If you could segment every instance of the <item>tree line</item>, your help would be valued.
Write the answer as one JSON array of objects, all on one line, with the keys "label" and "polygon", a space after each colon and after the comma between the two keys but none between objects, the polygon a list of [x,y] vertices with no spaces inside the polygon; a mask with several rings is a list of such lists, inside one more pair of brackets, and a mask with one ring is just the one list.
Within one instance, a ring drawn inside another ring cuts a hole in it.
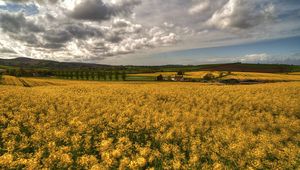
[{"label": "tree line", "polygon": [[109,70],[111,71],[103,70],[52,70],[47,70],[23,69],[7,69],[3,72],[0,71],[0,81],[2,77],[2,75],[8,75],[18,77],[55,77],[63,79],[82,80],[92,80],[111,81],[115,80],[117,81],[121,80],[125,81],[127,77],[127,73],[123,70],[123,71],[114,70],[116,71]]},{"label": "tree line", "polygon": [[55,74],[56,77],[64,79],[81,80],[89,80],[110,81],[117,80],[115,81],[121,80],[125,81],[127,77],[127,76],[125,71],[120,72],[118,71],[56,71]]},{"label": "tree line", "polygon": [[34,69],[25,69],[21,68],[19,69],[9,68],[11,69],[7,69],[1,74],[8,75],[18,77],[49,77],[54,75],[52,71],[48,70]]},{"label": "tree line", "polygon": [[3,74],[0,69],[0,82],[2,79]]}]

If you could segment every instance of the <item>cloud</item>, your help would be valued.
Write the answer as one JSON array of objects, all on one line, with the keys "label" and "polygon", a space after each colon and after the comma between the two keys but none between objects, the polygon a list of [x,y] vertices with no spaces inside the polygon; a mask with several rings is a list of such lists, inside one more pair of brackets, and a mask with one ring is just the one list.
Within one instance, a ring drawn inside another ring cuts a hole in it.
[{"label": "cloud", "polygon": [[34,2],[41,3],[42,4],[49,3],[53,4],[58,2],[60,0],[2,0],[5,2],[21,3]]},{"label": "cloud", "polygon": [[5,48],[0,48],[0,53],[5,53],[8,54],[6,53],[11,54],[16,54],[16,52],[14,50],[10,49],[3,47]]},{"label": "cloud", "polygon": [[114,11],[113,8],[110,7],[103,3],[102,0],[86,0],[82,2],[75,7],[74,10],[69,13],[70,16],[75,19],[86,20],[96,20],[100,21],[102,20],[106,20],[110,19],[111,16],[114,15]]},{"label": "cloud", "polygon": [[3,32],[19,33],[20,32],[39,32],[43,31],[43,29],[42,27],[37,25],[31,21],[26,20],[23,13],[14,14],[4,13],[0,13],[0,27],[1,27]]},{"label": "cloud", "polygon": [[[66,21],[63,16],[59,17],[55,17],[46,12],[36,16],[30,17],[26,16],[22,13],[0,13],[0,19],[1,23],[0,28],[5,33],[1,41],[12,47],[17,51],[25,56],[32,57],[46,58],[49,59],[52,55],[57,59],[64,61],[99,61],[107,57],[134,53],[139,50],[152,48],[160,46],[167,46],[177,42],[177,37],[175,33],[170,32],[166,29],[161,27],[145,27],[128,20],[116,17],[108,22],[104,25],[99,24],[99,22],[92,23],[88,22],[83,22],[76,20],[70,20]],[[43,23],[43,25],[36,23]]]},{"label": "cloud", "polygon": [[[295,1],[265,0],[183,0],[153,0],[149,1],[133,0],[24,0],[0,1],[6,10],[0,10],[0,42],[20,55],[35,58],[43,58],[68,61],[91,61],[100,62],[107,60],[112,61],[120,56],[130,56],[148,53],[154,53],[174,50],[209,47],[223,46],[254,41],[291,36],[300,35],[299,12],[300,4]],[[20,6],[26,6],[26,10],[16,10],[12,8],[16,3]],[[251,60],[251,56],[243,56],[236,60]],[[35,12],[30,12],[33,8]],[[30,10],[27,6],[31,6]]]},{"label": "cloud", "polygon": [[189,9],[189,13],[192,14],[192,15],[201,13],[207,10],[208,9],[210,4],[209,1],[204,1],[194,6]]},{"label": "cloud", "polygon": [[243,63],[258,63],[267,61],[271,59],[270,55],[269,55],[265,53],[261,53],[259,54],[249,54],[242,57],[237,58],[237,60],[238,60]]},{"label": "cloud", "polygon": [[221,9],[216,11],[213,15],[208,21],[208,24],[216,27],[222,29],[230,28],[245,29],[251,28],[261,24],[264,23],[271,21],[275,16],[274,12],[274,7],[272,3],[264,3],[259,1],[253,0],[255,1],[237,0],[229,0]]},{"label": "cloud", "polygon": [[75,19],[84,20],[99,21],[108,20],[112,17],[115,16],[126,15],[130,14],[135,6],[140,4],[142,2],[139,0],[119,0],[111,1],[114,3],[105,3],[101,0],[84,0],[77,4],[76,5],[72,11],[69,11],[68,14],[71,17]]}]

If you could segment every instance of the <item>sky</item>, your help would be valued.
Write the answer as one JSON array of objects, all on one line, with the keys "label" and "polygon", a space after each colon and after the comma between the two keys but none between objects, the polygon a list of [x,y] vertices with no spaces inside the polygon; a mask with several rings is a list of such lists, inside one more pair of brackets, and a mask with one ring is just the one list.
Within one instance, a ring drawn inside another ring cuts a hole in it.
[{"label": "sky", "polygon": [[82,62],[119,65],[155,65],[176,64],[195,65],[199,64],[236,62],[251,63],[269,63],[292,64],[300,65],[300,0],[294,0],[162,0],[21,0],[0,0],[0,58],[7,58],[24,57],[72,62]]}]

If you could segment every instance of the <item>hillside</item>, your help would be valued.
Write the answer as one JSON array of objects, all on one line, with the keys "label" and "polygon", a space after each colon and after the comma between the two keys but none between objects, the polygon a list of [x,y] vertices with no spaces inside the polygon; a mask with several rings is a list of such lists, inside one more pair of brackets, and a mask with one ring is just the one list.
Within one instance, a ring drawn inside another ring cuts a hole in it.
[{"label": "hillside", "polygon": [[212,65],[208,65],[202,68],[199,69],[202,71],[226,71],[245,72],[252,72],[271,73],[290,72],[292,72],[299,71],[300,67],[300,66],[285,65],[279,64],[248,64],[238,63],[234,63],[232,64],[226,64]]},{"label": "hillside", "polygon": [[68,62],[60,62],[48,60],[33,59],[29,58],[21,57],[20,58],[10,59],[1,59],[0,57],[0,65],[4,66],[19,67],[25,68],[44,69],[65,69],[84,68],[96,68],[111,67],[107,65],[93,64],[84,63]]},{"label": "hillside", "polygon": [[290,72],[300,72],[300,66],[287,65],[277,64],[252,64],[236,63],[220,64],[198,65],[173,65],[151,66],[118,66],[98,64],[89,63],[67,62],[60,62],[48,60],[33,59],[27,58],[21,57],[23,58],[7,59],[0,59],[0,68],[5,69],[13,68],[36,69],[59,70],[85,69],[102,69],[125,70],[133,72],[142,73],[166,72],[189,71],[224,71],[247,72],[275,73]]}]

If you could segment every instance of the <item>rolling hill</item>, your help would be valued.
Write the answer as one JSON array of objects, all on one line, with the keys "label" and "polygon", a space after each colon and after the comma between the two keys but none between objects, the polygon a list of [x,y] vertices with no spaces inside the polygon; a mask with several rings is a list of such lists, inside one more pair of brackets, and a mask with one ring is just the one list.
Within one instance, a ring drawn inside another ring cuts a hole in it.
[{"label": "rolling hill", "polygon": [[34,59],[22,57],[18,57],[20,58],[10,59],[1,59],[0,57],[0,65],[5,66],[17,67],[24,68],[44,69],[65,69],[84,68],[95,68],[112,67],[108,65],[94,64],[83,63],[71,62],[61,62],[49,60]]},{"label": "rolling hill", "polygon": [[21,58],[9,59],[0,59],[0,68],[5,69],[13,68],[34,69],[60,70],[83,69],[108,69],[121,70],[119,69],[126,70],[135,72],[143,72],[148,73],[162,71],[162,72],[171,71],[216,71],[254,72],[269,73],[295,72],[300,72],[300,66],[293,65],[273,64],[252,64],[236,63],[220,64],[198,65],[173,65],[151,66],[121,66],[98,64],[89,63],[67,62],[62,62],[47,60],[35,59],[20,57]]}]

